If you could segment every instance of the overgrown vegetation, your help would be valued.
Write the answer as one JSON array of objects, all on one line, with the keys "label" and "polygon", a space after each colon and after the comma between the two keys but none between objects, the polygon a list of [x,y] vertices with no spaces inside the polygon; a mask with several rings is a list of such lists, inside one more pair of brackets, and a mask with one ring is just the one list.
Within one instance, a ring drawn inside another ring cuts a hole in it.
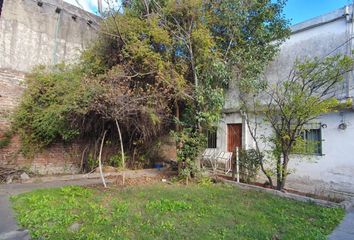
[{"label": "overgrown vegetation", "polygon": [[21,134],[22,142],[22,149],[24,153],[30,154],[42,147],[50,144],[58,140],[69,142],[80,134],[81,122],[77,116],[84,116],[88,113],[89,109],[88,103],[92,100],[95,91],[99,91],[99,88],[94,88],[84,83],[83,74],[79,67],[59,65],[53,69],[49,69],[44,66],[39,66],[30,73],[26,78],[27,89],[22,97],[21,104],[14,116],[14,128]]},{"label": "overgrown vegetation", "polygon": [[[19,223],[29,230],[33,239],[96,239],[232,239],[293,239],[324,240],[344,216],[344,210],[336,208],[325,208],[308,203],[304,203],[280,198],[269,194],[246,190],[242,190],[229,185],[209,185],[205,186],[195,185],[184,186],[172,185],[155,185],[153,186],[130,187],[119,190],[109,190],[102,191],[88,188],[76,187],[65,187],[57,189],[40,190],[12,197],[12,199]],[[70,227],[75,223],[79,224],[75,231]]]},{"label": "overgrown vegetation", "polygon": [[[23,153],[32,153],[57,142],[67,142],[78,141],[87,144],[83,167],[88,170],[88,155],[97,160],[99,142],[106,131],[106,140],[112,143],[113,148],[118,149],[119,142],[123,142],[131,163],[142,156],[156,135],[168,134],[172,129],[177,132],[176,136],[188,136],[191,141],[178,142],[180,152],[194,152],[188,159],[194,161],[200,148],[197,143],[192,151],[186,142],[203,142],[202,133],[218,123],[224,100],[224,92],[230,83],[242,79],[251,81],[275,55],[280,44],[288,34],[287,22],[282,14],[284,1],[259,0],[243,1],[236,0],[216,1],[186,0],[181,1],[167,0],[137,1],[122,1],[122,12],[115,9],[108,10],[99,30],[97,41],[82,54],[80,62],[72,66],[39,67],[27,77],[27,88],[14,120],[15,129],[22,135]],[[122,130],[122,139],[119,139],[117,129],[118,123]],[[184,153],[178,155],[180,163],[186,160]],[[193,166],[187,162],[186,166]]]}]

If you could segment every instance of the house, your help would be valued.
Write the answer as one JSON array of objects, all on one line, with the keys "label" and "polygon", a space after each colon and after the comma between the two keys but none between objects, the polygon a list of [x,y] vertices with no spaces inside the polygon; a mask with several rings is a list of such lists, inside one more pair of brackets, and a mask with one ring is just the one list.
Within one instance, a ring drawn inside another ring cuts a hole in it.
[{"label": "house", "polygon": [[[316,140],[320,143],[306,155],[292,155],[289,168],[293,170],[288,177],[286,188],[319,194],[339,194],[347,196],[354,196],[354,106],[348,109],[344,109],[321,116],[308,125],[308,133],[305,137],[306,141]],[[267,68],[265,75],[268,80],[281,79],[287,76],[295,60],[300,60],[305,58],[322,57],[336,53],[349,54],[354,50],[354,22],[352,6],[347,6],[340,9],[295,25],[291,27],[292,33],[289,39],[282,44],[280,51],[275,59]],[[227,94],[226,102],[216,135],[209,135],[209,147],[216,147],[223,151],[232,151],[237,147],[248,149],[254,148],[254,143],[247,128],[245,118],[239,110],[237,89],[230,89]],[[346,101],[354,97],[354,75],[352,71],[345,76],[345,82],[336,88],[334,95],[341,101]],[[264,123],[258,131],[265,135],[272,133]],[[261,148],[267,149],[265,142]]]}]

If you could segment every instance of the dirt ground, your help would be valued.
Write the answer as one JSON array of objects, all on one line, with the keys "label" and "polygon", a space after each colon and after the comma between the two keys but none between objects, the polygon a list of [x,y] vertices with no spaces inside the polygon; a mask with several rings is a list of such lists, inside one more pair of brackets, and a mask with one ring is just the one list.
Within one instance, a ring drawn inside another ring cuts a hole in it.
[{"label": "dirt ground", "polygon": [[[173,171],[161,171],[160,173],[155,175],[156,176],[125,176],[123,185],[123,175],[114,176],[110,176],[105,179],[109,179],[109,183],[108,187],[111,188],[118,188],[130,186],[135,186],[144,185],[161,182],[169,182],[171,178],[177,176],[177,172]],[[89,186],[95,188],[104,189],[101,183]]]}]

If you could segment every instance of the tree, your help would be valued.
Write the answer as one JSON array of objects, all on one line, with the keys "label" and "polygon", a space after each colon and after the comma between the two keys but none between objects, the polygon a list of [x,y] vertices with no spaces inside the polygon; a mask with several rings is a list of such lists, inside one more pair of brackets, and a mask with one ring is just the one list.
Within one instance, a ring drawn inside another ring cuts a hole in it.
[{"label": "tree", "polygon": [[[249,84],[275,54],[279,45],[288,34],[287,23],[282,14],[283,1],[259,0],[242,1],[238,0],[213,1],[209,0],[141,0],[129,1],[122,1],[123,9],[109,9],[98,30],[98,39],[83,54],[78,64],[50,72],[46,69],[35,73],[33,77],[33,84],[26,90],[25,98],[19,108],[16,127],[23,132],[27,143],[40,142],[43,147],[57,141],[72,141],[79,138],[90,139],[96,148],[98,140],[107,129],[106,139],[113,140],[118,138],[117,121],[121,127],[125,149],[134,156],[136,152],[142,153],[153,139],[165,130],[177,129],[178,133],[191,138],[203,138],[203,132],[218,123],[223,105],[225,89],[232,80]],[[60,124],[50,125],[50,117],[44,119],[40,116],[47,111],[54,116],[61,116],[56,119]],[[65,85],[69,85],[73,93],[62,91],[56,94],[56,86],[63,90]],[[75,77],[66,77],[69,72],[74,71]],[[73,85],[69,78],[74,78],[74,83],[80,86]],[[201,143],[203,139],[195,139],[196,143]],[[46,81],[34,81],[37,77]],[[57,84],[55,78],[62,79]]]},{"label": "tree", "polygon": [[[253,106],[246,105],[246,95],[243,95],[243,106],[247,116],[252,115],[259,119],[264,117],[264,123],[268,123],[273,131],[273,135],[266,137],[267,141],[272,143],[272,155],[275,161],[275,165],[272,165],[272,172],[276,173],[277,186],[278,191],[284,188],[288,174],[288,165],[291,153],[300,151],[303,143],[302,135],[306,125],[321,115],[333,111],[342,106],[335,97],[334,91],[337,85],[341,83],[344,79],[343,75],[352,69],[353,59],[349,56],[337,55],[326,57],[322,59],[317,58],[295,63],[293,68],[290,73],[288,78],[272,82],[268,82],[268,85],[263,84],[262,91],[254,92],[252,97],[255,98]],[[257,130],[257,119],[254,123],[248,122],[249,126],[253,124],[253,129],[250,128],[251,135],[256,142],[256,151],[261,152],[255,130]],[[267,175],[268,179],[271,178],[271,171],[267,171],[262,167],[263,172]]]}]

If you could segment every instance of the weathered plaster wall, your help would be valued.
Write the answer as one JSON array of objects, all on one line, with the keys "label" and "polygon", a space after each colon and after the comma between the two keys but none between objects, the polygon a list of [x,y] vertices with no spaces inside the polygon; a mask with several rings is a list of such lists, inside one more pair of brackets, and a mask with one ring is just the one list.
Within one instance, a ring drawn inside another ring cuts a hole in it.
[{"label": "weathered plaster wall", "polygon": [[[81,51],[87,47],[96,36],[97,23],[99,19],[93,15],[64,2],[55,0],[44,0],[42,6],[37,6],[37,1],[31,0],[5,0],[0,19],[0,138],[9,129],[11,113],[18,104],[24,88],[23,82],[26,73],[39,64],[49,65],[62,62],[68,63],[77,60]],[[65,146],[61,144],[57,144],[29,159],[25,158],[20,152],[20,143],[18,136],[14,136],[10,145],[0,150],[0,165],[23,167],[28,167],[39,173],[56,173],[77,171],[81,156],[80,145]],[[57,8],[61,9],[60,13],[56,13]],[[76,21],[71,17],[76,16]],[[91,23],[87,24],[90,19]]]},{"label": "weathered plaster wall", "polygon": [[[310,192],[324,195],[331,194],[354,195],[354,113],[352,110],[346,111],[336,112],[324,115],[314,121],[319,122],[327,125],[327,128],[322,128],[323,150],[323,156],[315,156],[293,155],[289,166],[292,171],[288,178],[287,187],[302,191]],[[345,14],[344,8],[339,10],[294,26],[292,28],[294,32],[288,40],[282,45],[281,50],[277,57],[268,67],[265,75],[270,82],[281,80],[287,77],[295,61],[307,58],[320,57],[338,53],[347,53],[351,51],[352,45],[352,41],[348,41],[351,35],[353,26],[343,15]],[[217,147],[226,151],[227,139],[226,124],[231,123],[243,123],[243,148],[254,148],[254,143],[248,130],[242,115],[236,111],[224,114],[219,126]],[[354,80],[353,75],[348,74],[346,80],[336,88],[335,96],[340,99],[345,99],[354,96],[353,85],[354,87]],[[261,123],[258,129],[258,136],[268,136],[272,133],[270,127],[260,119],[257,120]],[[237,107],[237,101],[233,98],[228,97],[225,109],[229,109],[233,107]],[[348,128],[345,130],[338,129],[338,125],[343,121],[348,124]],[[260,141],[261,146],[264,150],[269,149],[269,142]]]},{"label": "weathered plaster wall", "polygon": [[[350,194],[354,196],[354,140],[354,112],[343,111],[324,115],[317,119],[317,121],[326,124],[327,128],[322,128],[322,141],[323,156],[293,156],[292,162],[290,162],[289,167],[295,170],[294,173],[289,176],[289,182],[288,186],[294,188],[304,188],[314,192],[324,194],[328,192],[332,193],[341,192],[345,194]],[[348,125],[347,129],[343,130],[339,129],[338,126],[344,120]]]},{"label": "weathered plaster wall", "polygon": [[[328,128],[322,128],[323,147],[323,156],[293,156],[290,166],[295,172],[289,176],[288,188],[289,187],[320,193],[337,192],[350,193],[354,195],[354,159],[353,155],[354,147],[354,111],[344,111],[340,113],[333,113],[322,116],[315,121],[326,124]],[[353,43],[350,39],[353,29],[353,25],[352,21],[344,17],[345,13],[345,8],[333,12],[292,27],[294,32],[288,41],[283,44],[280,53],[274,62],[270,65],[266,74],[267,78],[271,81],[284,79],[289,73],[295,60],[317,57],[321,58],[326,56],[340,53],[345,54],[350,53],[353,48]],[[354,79],[351,72],[342,84],[338,85],[334,93],[338,99],[345,99],[353,96],[353,91]],[[348,125],[347,130],[341,130],[337,127],[344,120]],[[347,10],[351,13],[351,8]]]},{"label": "weathered plaster wall", "polygon": [[[324,115],[315,120],[316,123],[326,124],[327,127],[321,129],[322,139],[322,151],[323,155],[319,156],[311,155],[292,155],[289,165],[289,169],[291,173],[288,177],[287,188],[324,195],[334,195],[354,196],[354,112],[350,111],[341,111]],[[218,136],[217,146],[221,151],[226,151],[227,141],[227,124],[232,123],[242,123],[243,127],[242,138],[243,148],[248,149],[254,148],[255,144],[247,127],[244,119],[238,112],[225,115],[219,126],[217,134]],[[271,127],[260,118],[256,121],[259,123],[257,131],[258,135],[258,142],[262,150],[269,150],[271,146],[270,142],[266,141],[264,137],[268,137],[272,135]],[[340,130],[337,126],[344,121],[348,126],[346,130]],[[264,176],[260,172],[260,181],[266,180]],[[271,160],[270,155],[266,159]],[[252,130],[254,125],[252,120]]]},{"label": "weathered plaster wall", "polygon": [[[61,1],[46,1],[40,8],[34,0],[5,0],[4,3],[2,15],[0,19],[0,68],[5,68],[28,72],[35,66],[39,64],[50,64],[62,62],[71,62],[77,58],[81,50],[85,48],[96,35],[94,27],[87,24],[88,20],[98,21],[97,18],[90,14],[80,10],[75,7],[65,3],[61,7]],[[54,11],[58,5],[62,10],[59,14]],[[76,21],[71,18],[75,13],[78,17]]]},{"label": "weathered plaster wall", "polygon": [[[306,59],[311,59],[315,57],[322,58],[328,56],[332,56],[336,54],[346,54],[351,52],[352,42],[349,41],[352,27],[352,23],[347,21],[345,17],[342,17],[338,19],[335,18],[344,15],[344,8],[321,18],[335,19],[337,19],[326,23],[325,22],[321,25],[301,30],[301,27],[306,27],[305,23],[293,26],[292,28],[299,31],[292,34],[290,38],[281,47],[280,52],[276,58],[267,69],[265,75],[268,81],[272,82],[286,79],[288,76],[296,60],[302,61]],[[347,97],[346,90],[346,81],[342,82],[344,83],[337,86],[335,95],[340,99],[343,99]],[[307,25],[311,26],[312,23],[316,21],[316,19],[307,21]],[[353,87],[354,81],[353,77],[350,77],[350,83]]]}]

